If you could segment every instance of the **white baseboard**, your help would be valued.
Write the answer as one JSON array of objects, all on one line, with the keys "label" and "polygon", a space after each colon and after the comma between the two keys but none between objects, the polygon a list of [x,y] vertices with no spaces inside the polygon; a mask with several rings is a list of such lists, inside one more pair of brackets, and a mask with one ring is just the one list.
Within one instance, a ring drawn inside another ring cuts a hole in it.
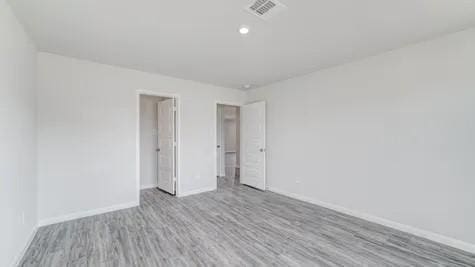
[{"label": "white baseboard", "polygon": [[152,185],[145,185],[141,186],[140,190],[141,189],[142,190],[147,189],[156,188],[159,186],[155,184]]},{"label": "white baseboard", "polygon": [[471,253],[475,253],[475,244],[473,244],[459,240],[439,234],[404,224],[399,223],[369,214],[349,209],[336,205],[311,198],[288,192],[272,187],[268,187],[267,189],[272,192],[320,206],[340,212],[345,214],[363,219],[372,222],[392,228],[405,232],[449,246],[466,251]]},{"label": "white baseboard", "polygon": [[20,263],[24,256],[26,252],[33,240],[37,232],[38,228],[37,226],[34,226],[24,247],[17,256],[14,260],[12,265],[10,266],[19,266]]},{"label": "white baseboard", "polygon": [[205,187],[207,188],[202,188],[195,190],[193,190],[182,193],[179,194],[179,197],[183,197],[193,195],[216,190],[216,187]]},{"label": "white baseboard", "polygon": [[108,207],[91,210],[73,213],[65,215],[49,218],[40,220],[39,223],[39,227],[53,224],[72,220],[91,216],[110,212],[139,206],[139,202],[135,201],[133,202],[125,203],[112,206]]}]

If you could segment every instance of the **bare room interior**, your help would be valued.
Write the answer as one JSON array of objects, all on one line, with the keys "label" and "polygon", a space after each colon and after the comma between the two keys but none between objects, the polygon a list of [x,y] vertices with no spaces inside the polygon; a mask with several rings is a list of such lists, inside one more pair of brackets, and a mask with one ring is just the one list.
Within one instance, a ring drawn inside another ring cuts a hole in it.
[{"label": "bare room interior", "polygon": [[317,266],[475,266],[475,0],[363,0],[359,1],[223,0],[180,1],[0,0],[0,266]]}]

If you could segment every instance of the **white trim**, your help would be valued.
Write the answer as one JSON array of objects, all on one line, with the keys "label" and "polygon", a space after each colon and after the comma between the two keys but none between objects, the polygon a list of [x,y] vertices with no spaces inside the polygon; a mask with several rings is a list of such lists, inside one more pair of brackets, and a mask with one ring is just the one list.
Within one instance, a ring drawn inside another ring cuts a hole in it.
[{"label": "white trim", "polygon": [[143,185],[141,186],[141,190],[148,189],[156,188],[159,186],[156,184],[153,184],[149,185]]},{"label": "white trim", "polygon": [[58,223],[77,219],[92,216],[110,212],[125,209],[139,206],[139,202],[134,201],[134,202],[125,203],[111,206],[92,210],[78,212],[51,218],[43,219],[39,221],[39,227]]},{"label": "white trim", "polygon": [[12,265],[10,266],[19,266],[19,265],[25,254],[27,250],[31,244],[37,232],[38,228],[37,226],[34,226],[23,249],[22,250],[17,256],[14,260]]},{"label": "white trim", "polygon": [[181,186],[180,182],[181,152],[180,154],[181,144],[181,116],[182,112],[181,105],[181,98],[179,94],[169,93],[160,91],[144,90],[137,90],[136,93],[136,201],[139,202],[140,200],[140,192],[141,188],[140,183],[140,95],[144,95],[174,98],[176,105],[176,132],[177,136],[176,145],[177,146],[176,155],[177,160],[176,163],[176,196],[180,195]]},{"label": "white trim", "polygon": [[216,189],[216,187],[205,187],[207,188],[202,188],[194,190],[186,191],[188,192],[183,192],[183,193],[178,196],[180,197],[184,197],[197,194],[213,191],[217,190]]},{"label": "white trim", "polygon": [[475,244],[473,244],[459,240],[439,234],[411,226],[386,219],[362,212],[353,210],[340,206],[293,193],[292,193],[272,187],[268,187],[269,191],[306,202],[320,206],[346,214],[352,216],[357,217],[372,222],[392,228],[405,232],[449,246],[466,251],[471,253],[475,253]]}]

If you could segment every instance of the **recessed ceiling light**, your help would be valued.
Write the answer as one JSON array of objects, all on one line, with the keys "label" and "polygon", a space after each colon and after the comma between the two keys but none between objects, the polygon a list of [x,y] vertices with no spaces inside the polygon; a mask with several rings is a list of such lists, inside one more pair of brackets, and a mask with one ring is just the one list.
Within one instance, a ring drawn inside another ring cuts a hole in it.
[{"label": "recessed ceiling light", "polygon": [[251,85],[249,84],[245,84],[243,87],[246,89],[250,89],[251,87]]},{"label": "recessed ceiling light", "polygon": [[248,34],[250,30],[248,26],[241,26],[239,29],[240,34],[244,35]]}]

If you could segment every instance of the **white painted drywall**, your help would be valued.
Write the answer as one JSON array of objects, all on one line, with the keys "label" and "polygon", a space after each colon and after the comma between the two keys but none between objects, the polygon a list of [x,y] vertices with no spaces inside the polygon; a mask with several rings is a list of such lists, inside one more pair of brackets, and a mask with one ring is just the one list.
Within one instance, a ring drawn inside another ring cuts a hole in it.
[{"label": "white painted drywall", "polygon": [[475,243],[475,28],[352,63],[281,82],[249,92],[249,100],[267,100],[267,182],[271,189],[325,202],[436,233],[470,243]]},{"label": "white painted drywall", "polygon": [[[8,0],[33,34],[40,47],[46,51],[93,60],[104,63],[166,74],[173,76],[239,88],[245,84],[262,85],[328,66],[332,66],[385,51],[446,33],[459,30],[475,23],[475,0],[349,0],[342,1],[320,0],[280,0],[289,8],[268,22],[264,22],[242,10],[254,0],[203,1],[145,0],[139,2],[122,0]],[[242,22],[250,27],[250,32],[245,38],[236,32]]]},{"label": "white painted drywall", "polygon": [[106,208],[112,206],[137,201],[136,167],[137,122],[137,90],[147,90],[157,93],[179,94],[180,106],[181,135],[179,139],[180,160],[179,173],[179,190],[182,195],[215,188],[215,144],[216,136],[215,107],[217,101],[232,102],[243,102],[246,94],[239,90],[230,89],[148,73],[111,66],[45,53],[38,53],[38,138],[39,214],[40,222],[55,221],[50,219],[73,213]]},{"label": "white painted drywall", "polygon": [[165,98],[147,95],[141,95],[140,98],[140,182],[141,188],[149,188],[157,186],[158,170],[158,156],[156,150],[158,148],[157,113],[157,103]]},{"label": "white painted drywall", "polygon": [[36,48],[30,40],[8,5],[4,1],[0,1],[0,212],[1,216],[0,223],[0,266],[13,266],[22,254],[37,224],[37,191],[36,168],[36,94],[35,86]]}]

